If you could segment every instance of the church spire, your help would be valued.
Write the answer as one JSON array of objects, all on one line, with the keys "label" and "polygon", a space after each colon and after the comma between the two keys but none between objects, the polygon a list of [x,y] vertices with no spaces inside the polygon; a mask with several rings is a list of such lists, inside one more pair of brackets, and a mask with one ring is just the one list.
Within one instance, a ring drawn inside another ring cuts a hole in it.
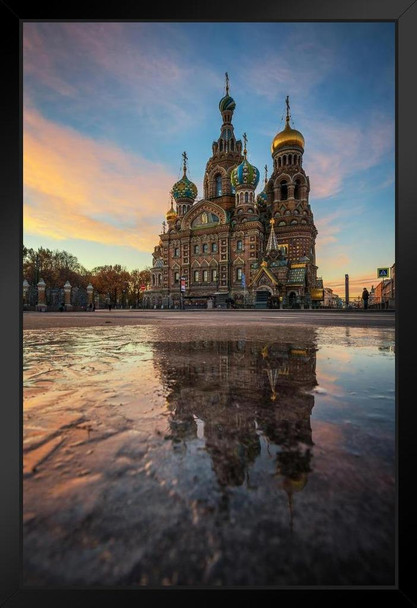
[{"label": "church spire", "polygon": [[276,235],[274,229],[275,220],[276,219],[272,218],[270,220],[271,228],[266,248],[266,253],[268,254],[273,250],[277,251],[278,249],[278,245]]}]

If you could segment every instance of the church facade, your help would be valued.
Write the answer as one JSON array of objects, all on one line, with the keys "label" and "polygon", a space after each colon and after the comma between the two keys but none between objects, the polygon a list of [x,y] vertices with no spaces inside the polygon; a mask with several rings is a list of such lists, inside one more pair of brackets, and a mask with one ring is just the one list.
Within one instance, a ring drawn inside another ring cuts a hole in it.
[{"label": "church facade", "polygon": [[301,133],[291,127],[288,96],[285,128],[274,137],[271,147],[273,171],[268,179],[266,165],[263,189],[256,197],[255,191],[260,179],[259,170],[248,161],[247,136],[243,134],[243,141],[236,139],[232,121],[235,103],[229,92],[229,81],[226,73],[226,95],[218,102],[222,120],[219,137],[212,145],[212,154],[206,164],[203,199],[197,200],[197,189],[187,176],[187,154],[183,152],[183,177],[172,187],[171,202],[158,243],[154,248],[150,287],[144,294],[144,305],[149,307],[180,308],[192,305],[204,307],[235,306],[290,308],[316,307],[323,296],[322,281],[317,276],[315,245],[317,232],[309,202],[310,182],[303,168],[304,138]]}]

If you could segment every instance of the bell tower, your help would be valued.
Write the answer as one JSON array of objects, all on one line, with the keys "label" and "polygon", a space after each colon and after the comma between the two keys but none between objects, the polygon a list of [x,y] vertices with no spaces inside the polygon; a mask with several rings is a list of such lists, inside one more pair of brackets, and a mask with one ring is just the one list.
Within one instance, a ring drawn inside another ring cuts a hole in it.
[{"label": "bell tower", "polygon": [[209,200],[213,200],[224,209],[232,209],[234,206],[235,196],[235,192],[230,180],[231,172],[233,168],[243,161],[242,148],[242,142],[236,139],[234,133],[234,128],[232,122],[233,113],[236,106],[234,99],[229,95],[229,79],[227,71],[225,77],[225,96],[219,101],[219,108],[222,118],[222,123],[218,140],[213,142],[212,147],[212,155],[207,162],[204,180],[204,197]]},{"label": "bell tower", "polygon": [[271,147],[273,166],[273,172],[267,186],[267,195],[272,202],[270,206],[271,216],[275,221],[275,226],[278,245],[285,245],[288,252],[288,261],[295,263],[308,258],[311,270],[311,282],[315,284],[317,269],[316,265],[315,242],[317,234],[309,201],[309,194],[310,188],[309,179],[303,167],[303,157],[305,142],[303,135],[290,125],[291,119],[289,97],[286,97],[286,111],[285,128],[274,137]]}]

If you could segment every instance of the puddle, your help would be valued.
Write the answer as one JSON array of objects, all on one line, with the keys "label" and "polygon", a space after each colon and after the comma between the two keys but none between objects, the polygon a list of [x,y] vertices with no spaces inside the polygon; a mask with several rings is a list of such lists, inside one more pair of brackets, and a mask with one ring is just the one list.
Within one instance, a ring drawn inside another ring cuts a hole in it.
[{"label": "puddle", "polygon": [[394,585],[395,543],[395,355],[393,330],[364,328],[256,327],[187,327],[127,326],[24,331],[24,447],[24,578],[27,585],[158,586],[204,585],[209,586]]}]

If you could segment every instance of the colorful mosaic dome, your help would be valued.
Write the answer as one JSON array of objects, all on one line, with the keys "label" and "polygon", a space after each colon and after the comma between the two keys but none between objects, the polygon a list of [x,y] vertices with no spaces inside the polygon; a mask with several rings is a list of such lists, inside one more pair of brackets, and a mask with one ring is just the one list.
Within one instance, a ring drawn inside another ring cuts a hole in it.
[{"label": "colorful mosaic dome", "polygon": [[258,169],[254,166],[249,163],[245,157],[242,163],[233,169],[231,175],[231,182],[233,187],[246,186],[250,186],[256,188],[259,181],[260,174]]},{"label": "colorful mosaic dome", "polygon": [[226,111],[232,111],[235,109],[236,105],[234,100],[230,95],[226,94],[220,101],[219,104],[219,108],[221,112]]},{"label": "colorful mosaic dome", "polygon": [[173,185],[172,192],[173,196],[176,201],[185,198],[194,200],[197,196],[198,191],[196,185],[190,181],[184,172],[183,176],[178,182]]},{"label": "colorful mosaic dome", "polygon": [[266,204],[267,202],[267,194],[264,189],[259,195],[258,193],[257,200],[256,198],[258,204]]}]

